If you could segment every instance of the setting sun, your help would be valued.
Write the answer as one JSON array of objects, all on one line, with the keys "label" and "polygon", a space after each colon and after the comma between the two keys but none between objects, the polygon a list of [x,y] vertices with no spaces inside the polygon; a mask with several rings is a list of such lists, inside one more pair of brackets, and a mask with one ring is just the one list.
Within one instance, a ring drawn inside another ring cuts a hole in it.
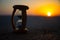
[{"label": "setting sun", "polygon": [[33,9],[32,7],[31,12],[32,14],[31,15],[44,16],[58,16],[59,15],[59,11],[57,10],[59,10],[59,6],[55,4],[47,4],[39,6],[38,6],[35,8]]},{"label": "setting sun", "polygon": [[51,16],[51,13],[50,12],[46,13],[49,15],[47,16]]}]

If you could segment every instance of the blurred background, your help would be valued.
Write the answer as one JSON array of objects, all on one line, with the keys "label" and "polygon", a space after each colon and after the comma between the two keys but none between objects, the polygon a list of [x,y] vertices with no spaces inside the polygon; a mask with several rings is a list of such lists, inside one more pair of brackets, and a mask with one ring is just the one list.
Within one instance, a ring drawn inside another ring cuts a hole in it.
[{"label": "blurred background", "polygon": [[[27,5],[29,8],[29,10],[27,10],[27,26],[30,28],[37,28],[44,29],[44,28],[48,29],[52,29],[59,30],[60,28],[60,0],[0,0],[0,33],[3,33],[12,32],[11,18],[12,13],[13,9],[13,5]],[[20,12],[18,11],[17,10],[16,15],[20,15],[19,14],[21,11]],[[17,19],[15,16],[15,21]]]}]

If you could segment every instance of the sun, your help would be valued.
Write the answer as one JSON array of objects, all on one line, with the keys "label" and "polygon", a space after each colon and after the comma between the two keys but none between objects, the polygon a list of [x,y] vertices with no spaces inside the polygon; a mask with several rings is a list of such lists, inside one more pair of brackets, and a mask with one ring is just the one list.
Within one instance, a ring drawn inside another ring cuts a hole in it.
[{"label": "sun", "polygon": [[49,12],[48,11],[47,16],[51,16],[51,12]]}]

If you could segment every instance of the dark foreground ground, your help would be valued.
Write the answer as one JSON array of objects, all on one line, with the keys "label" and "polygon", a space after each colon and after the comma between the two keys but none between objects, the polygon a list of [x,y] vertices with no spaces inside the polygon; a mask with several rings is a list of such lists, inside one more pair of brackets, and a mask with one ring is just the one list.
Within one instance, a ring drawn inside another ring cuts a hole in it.
[{"label": "dark foreground ground", "polygon": [[11,16],[0,16],[1,20],[0,18],[0,40],[60,40],[60,17],[56,17],[50,18],[44,17],[30,16],[26,17],[28,18],[27,21],[27,26],[29,30],[27,33],[23,34],[19,33],[17,34],[12,32],[12,28],[10,18],[11,20]]}]

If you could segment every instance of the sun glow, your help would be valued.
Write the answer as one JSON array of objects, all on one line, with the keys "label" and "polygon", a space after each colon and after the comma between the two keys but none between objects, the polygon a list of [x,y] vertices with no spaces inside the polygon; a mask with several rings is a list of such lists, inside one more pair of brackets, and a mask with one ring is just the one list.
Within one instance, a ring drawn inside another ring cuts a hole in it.
[{"label": "sun glow", "polygon": [[59,16],[60,15],[59,10],[59,6],[56,4],[48,4],[44,5],[38,6],[37,7],[33,9],[33,7],[30,12],[34,13],[31,15],[43,16]]},{"label": "sun glow", "polygon": [[49,15],[47,16],[51,16],[51,12],[46,13]]}]

